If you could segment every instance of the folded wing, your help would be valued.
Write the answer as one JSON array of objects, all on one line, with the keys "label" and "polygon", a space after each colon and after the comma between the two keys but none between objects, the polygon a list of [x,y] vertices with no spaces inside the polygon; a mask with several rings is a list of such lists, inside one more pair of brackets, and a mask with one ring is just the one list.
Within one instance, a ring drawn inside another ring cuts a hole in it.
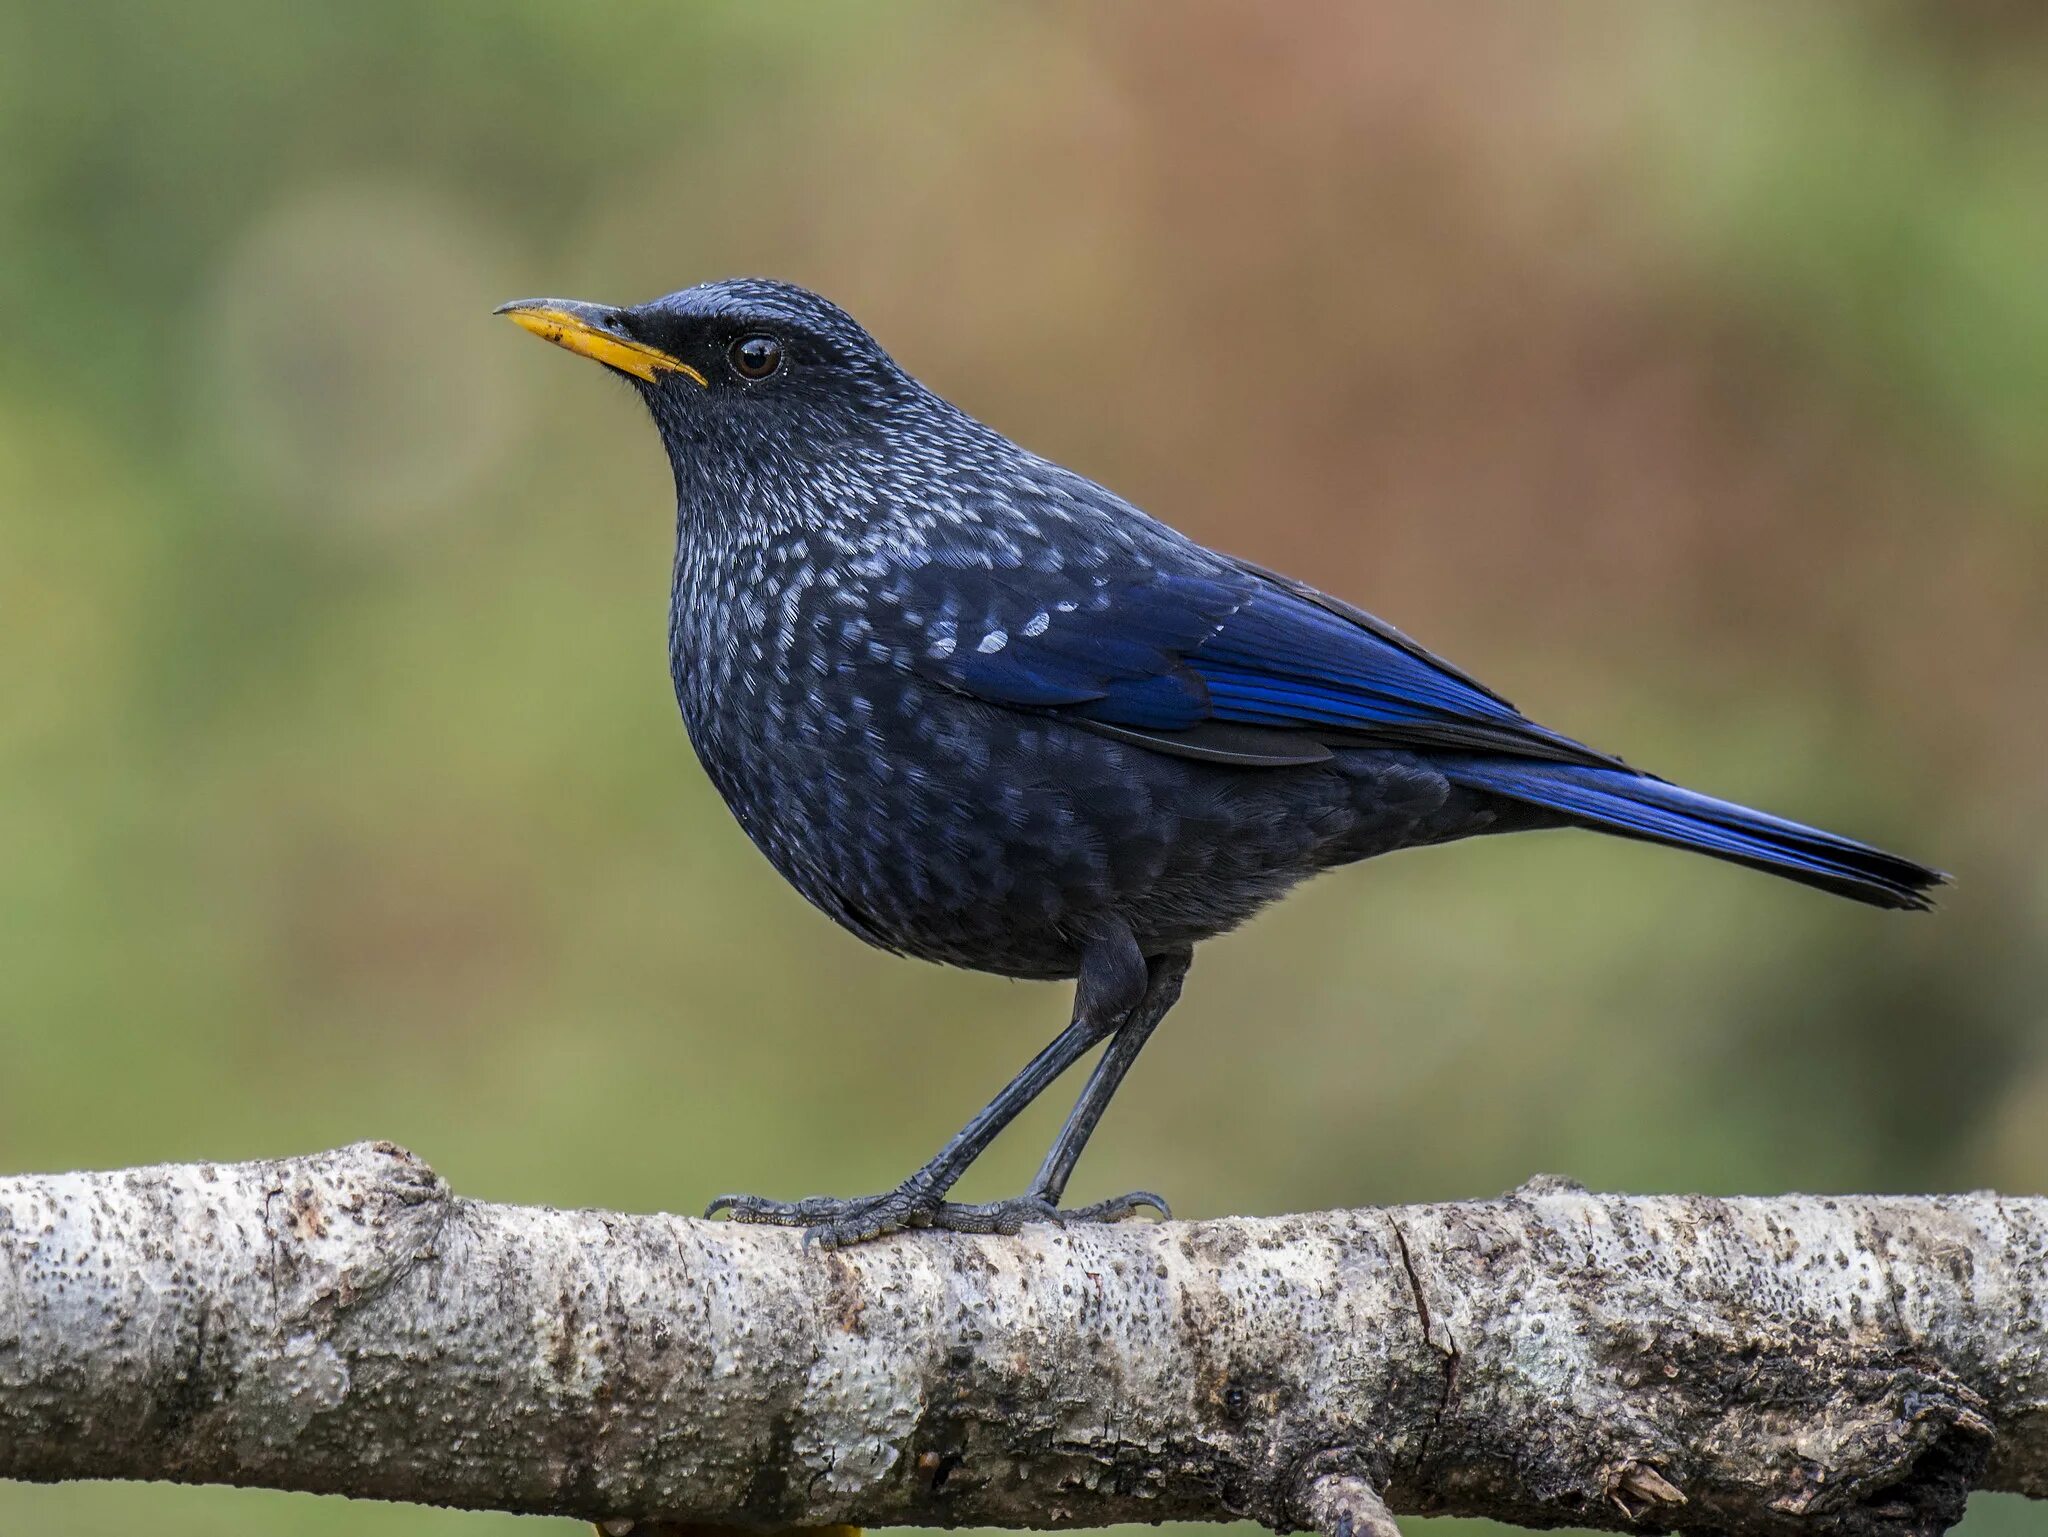
[{"label": "folded wing", "polygon": [[1614,766],[1614,760],[1526,719],[1506,701],[1368,614],[1258,567],[1219,560],[1208,569],[1074,574],[927,568],[900,604],[900,621],[916,627],[906,646],[919,673],[987,703],[1046,713],[1162,752],[1249,765],[1285,766],[1325,760],[1333,746],[1376,745],[1492,752],[1538,759]]}]

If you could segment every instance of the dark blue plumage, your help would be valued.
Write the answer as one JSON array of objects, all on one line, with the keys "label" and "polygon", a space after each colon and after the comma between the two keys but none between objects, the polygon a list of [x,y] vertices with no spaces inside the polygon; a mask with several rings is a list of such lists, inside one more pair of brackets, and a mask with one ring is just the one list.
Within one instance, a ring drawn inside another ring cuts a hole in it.
[{"label": "dark blue plumage", "polygon": [[[1095,1117],[1178,988],[1190,950],[1318,871],[1393,850],[1497,831],[1575,825],[1708,853],[1884,907],[1924,908],[1937,873],[1867,846],[1676,788],[1547,729],[1380,621],[1307,586],[1197,545],[1084,478],[1023,450],[910,379],[843,311],[792,285],[750,280],[703,285],[630,310],[536,301],[506,307],[516,320],[635,379],[675,470],[679,518],[670,630],[675,692],[704,767],[749,835],[803,895],[867,941],[905,954],[1020,977],[1079,977],[1074,1023],[993,1106],[901,1190],[859,1201],[727,1202],[743,1218],[810,1223],[835,1242],[907,1225],[1006,1227],[1052,1210]],[[949,1184],[1021,1104],[1103,1037],[1112,1041],[1031,1193],[1017,1201],[970,1209],[943,1201]],[[1089,1214],[1122,1215],[1133,1197]]]}]

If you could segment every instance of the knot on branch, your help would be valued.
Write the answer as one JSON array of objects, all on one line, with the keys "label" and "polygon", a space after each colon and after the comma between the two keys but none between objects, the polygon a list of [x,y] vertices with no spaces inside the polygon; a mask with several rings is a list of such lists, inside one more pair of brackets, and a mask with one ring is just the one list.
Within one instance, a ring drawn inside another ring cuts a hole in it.
[{"label": "knot on branch", "polygon": [[1795,1441],[1788,1490],[1770,1501],[1770,1509],[1792,1518],[1786,1530],[1835,1537],[1937,1537],[1962,1518],[1970,1489],[1981,1483],[1996,1437],[1983,1399],[1941,1368],[1904,1363],[1896,1368],[1863,1367],[1838,1377],[1833,1394],[1842,1407]]},{"label": "knot on branch", "polygon": [[269,1248],[269,1276],[281,1326],[328,1319],[383,1290],[431,1255],[454,1199],[448,1186],[422,1159],[392,1142],[359,1143],[326,1154],[279,1163],[265,1193],[262,1217]]},{"label": "knot on branch", "polygon": [[[1614,1331],[1609,1354],[1629,1356],[1633,1394],[1624,1423],[1656,1451],[1656,1468],[1634,1459],[1611,1469],[1606,1480],[1610,1503],[1632,1522],[1661,1531],[1681,1501],[1734,1530],[1763,1537],[1937,1537],[1962,1517],[1970,1488],[1980,1486],[1994,1445],[1994,1428],[1986,1400],[1945,1366],[1902,1352],[1837,1338],[1819,1324],[1757,1336],[1714,1325]],[[1706,1410],[1683,1443],[1659,1436],[1651,1427],[1684,1425],[1687,1403]]]},{"label": "knot on branch", "polygon": [[1373,1483],[1367,1477],[1361,1458],[1350,1450],[1332,1449],[1311,1456],[1296,1473],[1288,1505],[1294,1521],[1327,1537],[1400,1537],[1398,1524]]}]

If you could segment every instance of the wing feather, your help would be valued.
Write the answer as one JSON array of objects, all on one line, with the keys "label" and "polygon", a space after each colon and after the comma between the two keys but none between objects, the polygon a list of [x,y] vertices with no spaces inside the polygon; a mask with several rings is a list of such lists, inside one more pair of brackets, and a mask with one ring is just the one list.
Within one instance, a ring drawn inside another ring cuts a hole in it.
[{"label": "wing feather", "polygon": [[924,587],[905,592],[901,612],[988,615],[979,634],[964,628],[933,643],[909,636],[914,670],[962,693],[998,705],[1045,712],[1153,749],[1205,760],[1276,766],[1321,761],[1337,746],[1377,745],[1506,753],[1527,758],[1615,766],[1619,762],[1526,719],[1505,699],[1370,615],[1290,579],[1187,546],[1184,570],[1163,563],[1117,575],[926,566],[916,580]]}]

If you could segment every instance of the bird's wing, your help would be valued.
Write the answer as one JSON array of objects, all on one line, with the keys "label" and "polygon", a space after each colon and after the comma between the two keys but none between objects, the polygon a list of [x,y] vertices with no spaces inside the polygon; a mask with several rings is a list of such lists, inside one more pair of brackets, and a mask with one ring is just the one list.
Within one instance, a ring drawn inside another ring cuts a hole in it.
[{"label": "bird's wing", "polygon": [[1505,700],[1366,613],[1261,568],[1216,557],[1202,564],[1078,573],[926,567],[903,589],[894,620],[914,672],[987,703],[1059,716],[1094,730],[1185,757],[1277,766],[1322,761],[1334,746],[1375,745],[1479,751],[1612,766],[1616,761],[1527,720]]}]

